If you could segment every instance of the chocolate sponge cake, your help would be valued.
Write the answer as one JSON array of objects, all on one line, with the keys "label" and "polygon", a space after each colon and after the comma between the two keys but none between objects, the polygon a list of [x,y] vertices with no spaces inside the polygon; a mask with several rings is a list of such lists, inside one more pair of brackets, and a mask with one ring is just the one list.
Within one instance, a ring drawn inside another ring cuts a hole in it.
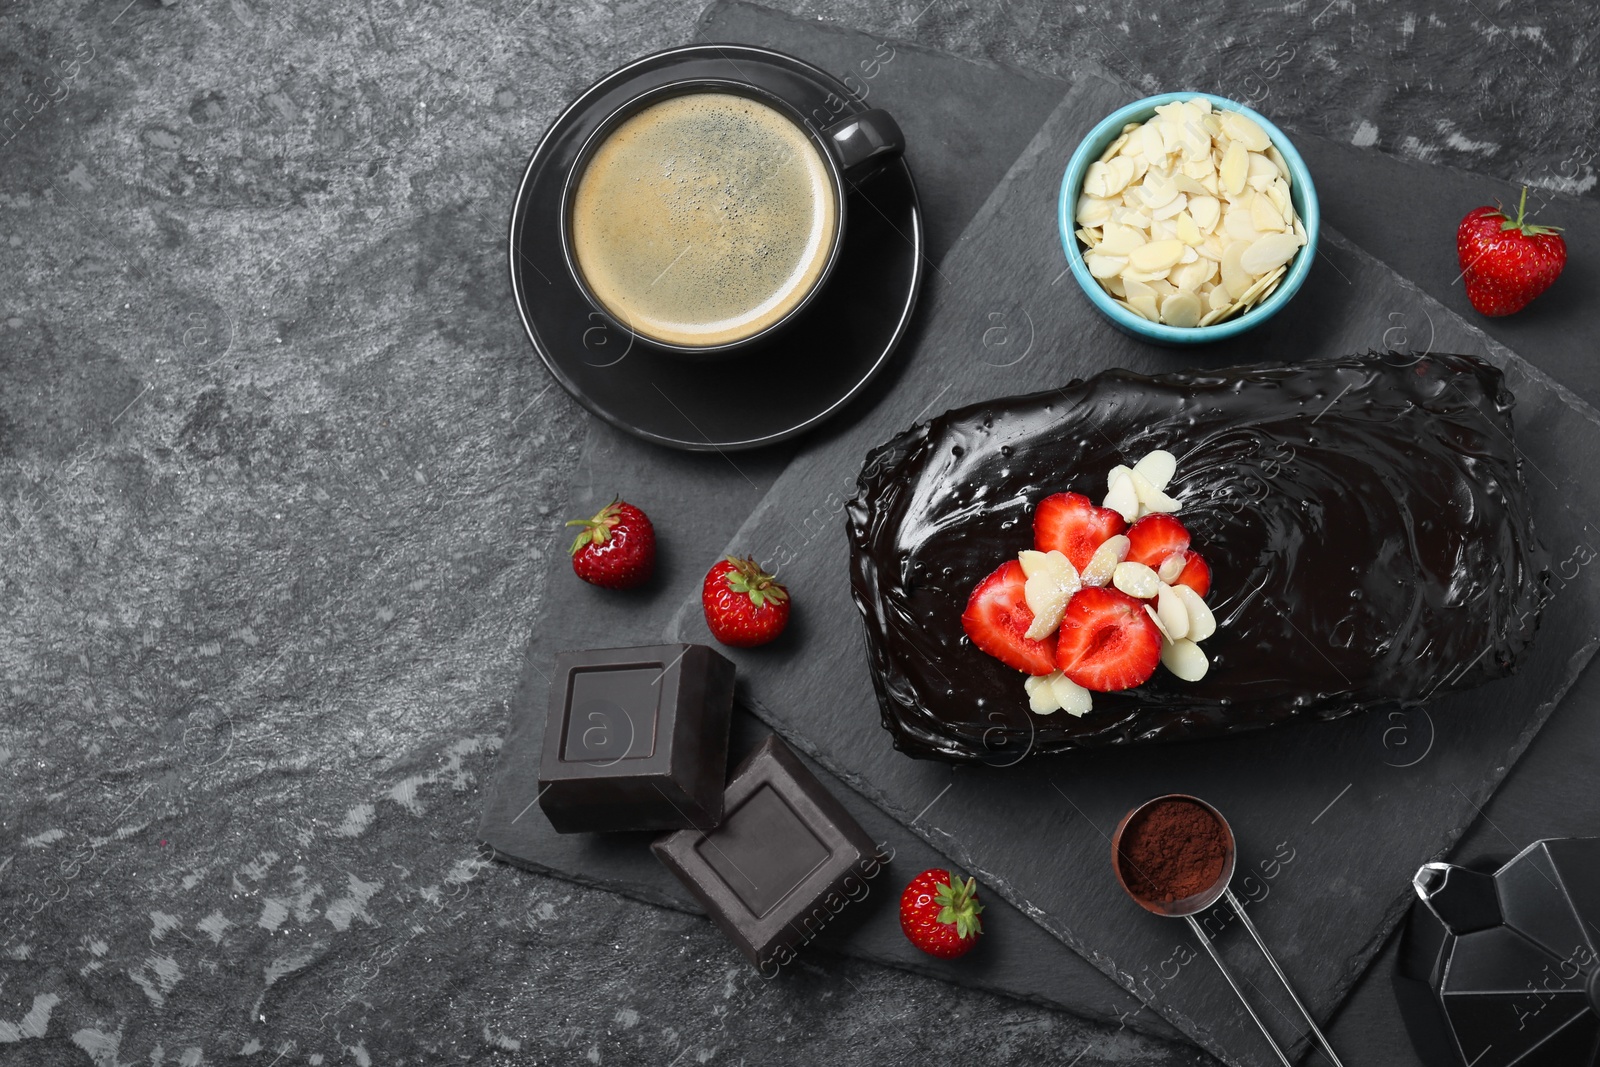
[{"label": "chocolate sponge cake", "polygon": [[[1041,755],[1082,748],[1218,736],[1305,718],[1331,719],[1392,702],[1413,704],[1510,673],[1532,638],[1549,592],[1511,429],[1513,399],[1496,367],[1467,356],[1371,354],[1321,361],[1149,376],[1112,370],[1052,391],[957,408],[908,431],[869,455],[847,513],[854,598],[862,612],[884,722],[899,749],[918,757],[988,762],[998,749]],[[1094,694],[1093,709],[1082,715],[1031,713],[1019,672],[973,647],[960,620],[971,591],[997,563],[1032,547],[1031,510],[1048,493],[1103,493],[1107,471],[1159,448],[1177,457],[1177,474],[1167,488],[1211,566],[1209,672],[1191,683],[1159,671],[1136,689]]]}]

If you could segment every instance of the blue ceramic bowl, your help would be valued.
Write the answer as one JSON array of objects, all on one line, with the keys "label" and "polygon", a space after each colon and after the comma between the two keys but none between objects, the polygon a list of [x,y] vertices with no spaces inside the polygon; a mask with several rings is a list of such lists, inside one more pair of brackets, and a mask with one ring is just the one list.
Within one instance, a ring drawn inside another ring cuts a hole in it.
[{"label": "blue ceramic bowl", "polygon": [[[1155,95],[1120,108],[1098,123],[1078,146],[1069,161],[1061,185],[1058,207],[1059,234],[1072,274],[1090,301],[1123,332],[1150,342],[1167,345],[1190,345],[1211,343],[1241,334],[1263,323],[1284,306],[1300,288],[1310,270],[1319,245],[1320,207],[1313,182],[1305,163],[1285,134],[1259,113],[1235,101],[1209,94],[1189,92]],[[1098,159],[1126,124],[1150,120],[1159,105],[1198,98],[1209,100],[1214,109],[1237,111],[1263,127],[1289,167],[1291,201],[1307,233],[1308,241],[1290,262],[1286,275],[1272,295],[1243,314],[1209,326],[1184,328],[1154,323],[1120,306],[1089,272],[1075,230],[1075,207],[1087,168]]]}]

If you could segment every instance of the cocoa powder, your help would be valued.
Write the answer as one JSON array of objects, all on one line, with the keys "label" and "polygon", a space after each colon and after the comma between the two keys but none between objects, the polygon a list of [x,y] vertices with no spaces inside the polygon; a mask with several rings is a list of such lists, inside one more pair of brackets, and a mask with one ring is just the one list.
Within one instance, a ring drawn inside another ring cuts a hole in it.
[{"label": "cocoa powder", "polygon": [[1125,828],[1119,844],[1119,867],[1129,891],[1142,900],[1158,903],[1170,903],[1191,897],[1216,885],[1222,875],[1229,847],[1224,827],[1210,811],[1195,802],[1172,798],[1150,806]]}]

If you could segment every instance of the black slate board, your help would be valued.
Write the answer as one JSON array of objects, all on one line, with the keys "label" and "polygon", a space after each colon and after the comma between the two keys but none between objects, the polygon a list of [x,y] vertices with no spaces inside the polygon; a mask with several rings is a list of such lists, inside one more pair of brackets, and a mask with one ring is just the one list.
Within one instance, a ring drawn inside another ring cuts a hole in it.
[{"label": "black slate board", "polygon": [[[907,122],[936,98],[940,124],[955,115],[962,139],[930,125],[915,131],[912,156],[927,211],[930,257],[936,261],[1066,89],[1066,81],[937,52],[745,3],[713,3],[703,16],[699,38],[773,46],[805,58],[843,77],[876,73],[867,90]],[[1454,257],[1417,235],[1450,233],[1458,215],[1473,203],[1515,197],[1515,188],[1463,172],[1401,160],[1303,135],[1296,142],[1320,179],[1325,217],[1452,306],[1467,307],[1448,267]],[[720,544],[727,540],[785,463],[789,449],[738,456],[740,472],[715,457],[687,457],[642,445],[591,419],[585,445],[587,480],[600,495],[621,484],[644,486],[667,501],[681,501],[677,544]],[[1460,851],[1508,855],[1540,833],[1576,832],[1600,819],[1600,798],[1563,770],[1583,763],[1578,752],[1600,759],[1600,732],[1582,730],[1582,709],[1600,700],[1600,680],[1586,675],[1567,709],[1557,715]],[[669,907],[696,910],[686,894],[648,855],[641,841],[559,837],[534,811],[507,834],[504,826],[524,805],[501,817],[501,843],[524,850],[526,865]],[[1031,935],[1016,944],[1008,939],[956,975],[959,980],[1108,1019],[1134,1002],[1077,955],[1026,923]],[[1537,362],[1590,396],[1600,395],[1600,366],[1592,363],[1592,323],[1576,318],[1575,282],[1583,280],[1581,260],[1574,260],[1565,279],[1528,315],[1482,323],[1503,341],[1535,336]],[[1342,1013],[1334,1035],[1355,1063],[1363,1046],[1393,1062],[1408,1062],[1384,967],[1371,971]],[[511,730],[491,797],[516,790],[519,779],[511,749],[522,722],[543,719],[543,683],[522,686],[512,704]],[[907,872],[935,855],[903,829],[841,788],[839,792],[877,838],[895,841]],[[897,966],[898,930],[880,915],[842,949]],[[1576,238],[1592,233],[1600,241],[1600,206],[1569,199],[1552,211]],[[563,608],[563,591],[583,594],[559,554],[551,559],[544,621]],[[523,680],[536,679],[560,642],[545,642],[550,626],[540,620],[528,649]],[[692,566],[657,584],[647,603],[667,603],[699,577]],[[572,613],[613,629],[621,613]],[[652,640],[661,628],[652,621],[626,639]],[[1147,1010],[1126,1024],[1166,1026]],[[760,729],[747,717],[735,737],[747,741]],[[552,518],[551,545],[559,543],[561,514]],[[983,117],[982,135],[977,135],[967,115]],[[1010,916],[993,914],[998,928],[1011,928]]]},{"label": "black slate board", "polygon": [[[1266,1063],[1271,1056],[1215,970],[1173,957],[1194,954],[1182,930],[1135,911],[1109,876],[1105,834],[1124,810],[1153,794],[1177,790],[1205,796],[1230,816],[1241,841],[1243,889],[1262,898],[1256,919],[1319,1016],[1327,1016],[1371,958],[1398,917],[1407,880],[1417,864],[1448,849],[1592,654],[1600,607],[1582,567],[1548,611],[1545,630],[1519,677],[1439,702],[1429,714],[1376,715],[1213,743],[1100,753],[1001,772],[914,762],[893,752],[880,729],[845,575],[841,504],[868,449],[929,413],[992,396],[1036,390],[1114,365],[1148,372],[1174,366],[1174,356],[1117,335],[1064,279],[1052,212],[1064,159],[1095,120],[1139,93],[1106,77],[1083,76],[932,278],[925,343],[907,360],[895,392],[861,421],[801,451],[732,543],[781,564],[798,606],[788,640],[734,657],[756,713],[1140,996],[1197,1042],[1232,1063]],[[1325,231],[1325,247],[1302,294],[1271,323],[1235,343],[1181,356],[1185,365],[1218,366],[1286,356],[1330,355],[1394,345],[1485,354],[1508,372],[1541,534],[1559,567],[1592,538],[1581,516],[1600,513],[1594,489],[1580,481],[1565,458],[1600,453],[1600,421],[1591,409],[1333,232]],[[1271,974],[1232,936],[1223,936],[1224,953],[1262,990],[1272,990]],[[686,603],[670,635],[705,639],[697,604]],[[1280,996],[1266,1014],[1286,1043],[1300,1037]]]}]

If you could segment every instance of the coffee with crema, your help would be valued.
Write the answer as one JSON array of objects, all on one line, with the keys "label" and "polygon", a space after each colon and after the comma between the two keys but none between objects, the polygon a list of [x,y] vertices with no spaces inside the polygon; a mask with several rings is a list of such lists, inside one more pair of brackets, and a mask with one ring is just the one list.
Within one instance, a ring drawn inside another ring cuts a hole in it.
[{"label": "coffee with crema", "polygon": [[676,97],[649,106],[622,122],[592,155],[578,181],[571,206],[570,233],[573,256],[591,292],[613,316],[644,337],[682,346],[711,347],[745,339],[783,318],[812,291],[826,267],[835,241],[838,206],[828,167],[805,131],[783,113],[758,101],[734,93],[704,91]]}]

